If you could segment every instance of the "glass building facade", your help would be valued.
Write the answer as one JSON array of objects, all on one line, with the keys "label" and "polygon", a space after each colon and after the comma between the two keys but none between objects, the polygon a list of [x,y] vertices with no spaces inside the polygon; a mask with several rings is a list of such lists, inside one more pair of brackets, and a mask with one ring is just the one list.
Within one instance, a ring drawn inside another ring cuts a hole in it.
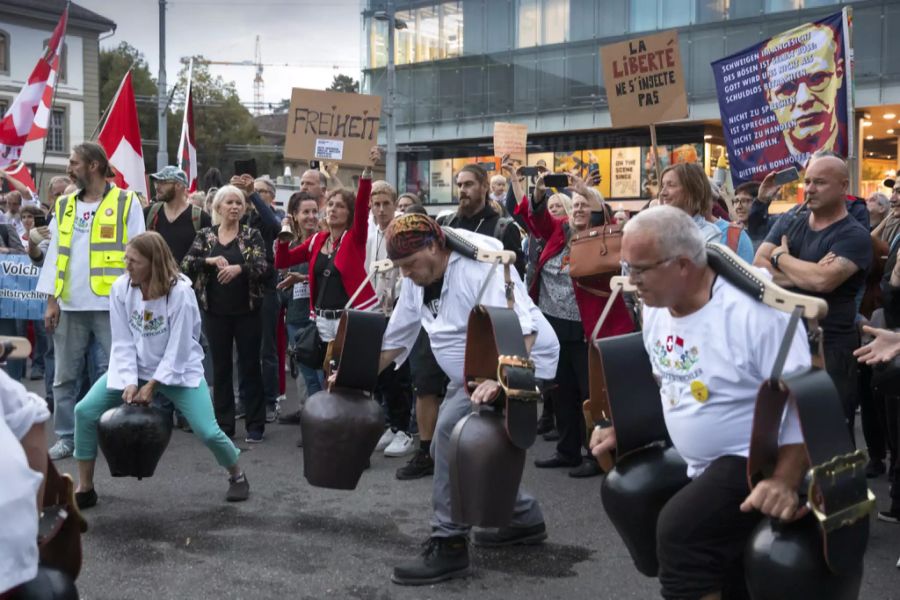
[{"label": "glass building facade", "polygon": [[[493,123],[498,120],[525,123],[529,126],[529,153],[554,161],[557,168],[605,162],[610,155],[609,170],[618,166],[613,157],[625,150],[643,161],[650,143],[648,129],[614,129],[610,123],[598,47],[645,32],[677,28],[690,109],[689,120],[658,127],[659,142],[672,157],[696,154],[708,169],[714,168],[722,140],[711,62],[792,27],[827,16],[845,6],[853,7],[856,107],[900,102],[900,35],[889,33],[900,31],[900,0],[863,0],[846,3],[834,0],[458,0],[440,1],[394,0],[395,16],[407,26],[395,32],[396,96],[395,116],[401,191],[417,191],[433,204],[453,203],[452,172],[465,161],[490,162]],[[386,96],[387,24],[371,17],[374,11],[387,9],[383,0],[363,0],[366,67],[363,72],[363,91]],[[642,188],[603,189],[612,199],[636,197],[615,193],[647,192]]]}]

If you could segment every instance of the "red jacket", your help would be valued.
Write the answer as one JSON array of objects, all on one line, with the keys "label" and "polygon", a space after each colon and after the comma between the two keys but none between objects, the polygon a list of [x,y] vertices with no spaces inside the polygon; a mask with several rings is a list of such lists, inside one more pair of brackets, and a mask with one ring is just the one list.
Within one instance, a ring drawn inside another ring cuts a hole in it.
[{"label": "red jacket", "polygon": [[[354,210],[354,218],[350,228],[342,235],[335,259],[335,266],[340,274],[345,291],[351,297],[367,277],[365,268],[366,246],[369,222],[369,205],[372,180],[360,178]],[[299,246],[291,248],[288,241],[280,241],[276,244],[274,265],[277,270],[308,262],[310,265],[309,273],[310,303],[311,312],[317,297],[316,280],[314,272],[314,266],[321,249],[330,233],[326,231],[316,233]],[[378,305],[373,285],[369,281],[364,288],[352,303],[353,308],[359,310],[374,310]]]},{"label": "red jacket", "polygon": [[[531,212],[530,201],[525,196],[515,212],[520,215],[534,235],[547,241],[539,258],[529,290],[530,295],[535,303],[539,302],[541,272],[548,260],[562,251],[567,243],[567,219],[553,217],[545,207],[535,212]],[[586,339],[590,340],[591,335],[608,299],[594,294],[586,290],[573,279],[574,296],[579,310]],[[621,295],[619,295],[597,337],[601,338],[625,334],[634,331],[632,319]],[[611,274],[600,281],[592,281],[589,287],[609,293]]]}]

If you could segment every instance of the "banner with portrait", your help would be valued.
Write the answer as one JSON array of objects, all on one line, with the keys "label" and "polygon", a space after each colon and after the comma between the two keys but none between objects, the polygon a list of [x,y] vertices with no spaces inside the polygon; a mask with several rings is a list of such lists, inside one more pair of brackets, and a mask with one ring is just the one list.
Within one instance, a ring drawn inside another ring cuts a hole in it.
[{"label": "banner with portrait", "polygon": [[37,284],[40,268],[32,264],[28,256],[24,254],[6,254],[0,256],[0,318],[8,319],[35,320],[43,319],[46,303],[46,296],[35,291]]},{"label": "banner with portrait", "polygon": [[775,36],[742,51],[712,63],[717,88],[718,100],[734,185],[764,178],[767,173],[791,167],[803,168],[811,154],[819,150],[831,150],[846,158],[852,145],[849,113],[852,109],[852,79],[849,23],[843,11],[813,23],[805,24]]}]

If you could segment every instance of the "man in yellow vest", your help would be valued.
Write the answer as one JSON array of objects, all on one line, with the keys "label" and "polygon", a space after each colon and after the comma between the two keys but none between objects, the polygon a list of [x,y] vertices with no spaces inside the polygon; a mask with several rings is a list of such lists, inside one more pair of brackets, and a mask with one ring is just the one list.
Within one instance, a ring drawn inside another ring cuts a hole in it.
[{"label": "man in yellow vest", "polygon": [[49,452],[51,459],[56,460],[71,456],[74,448],[74,409],[80,391],[85,364],[84,357],[93,336],[98,349],[96,377],[107,371],[111,341],[109,314],[109,292],[114,281],[124,273],[125,243],[145,229],[141,203],[134,193],[121,190],[108,181],[112,173],[106,153],[100,145],[88,142],[73,147],[66,172],[78,189],[73,193],[61,196],[56,200],[55,218],[50,227],[51,239],[36,290],[49,296],[44,320],[47,331],[53,334],[56,360],[53,388],[55,404],[54,427],[58,440]]}]

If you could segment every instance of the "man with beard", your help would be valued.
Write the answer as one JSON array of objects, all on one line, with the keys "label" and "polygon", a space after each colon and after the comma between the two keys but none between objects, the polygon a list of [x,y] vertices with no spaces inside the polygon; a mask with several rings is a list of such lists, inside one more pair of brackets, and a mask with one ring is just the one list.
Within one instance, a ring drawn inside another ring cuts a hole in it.
[{"label": "man with beard", "polygon": [[177,263],[180,264],[190,247],[199,229],[211,226],[211,216],[189,202],[187,194],[188,180],[185,172],[174,166],[166,166],[160,172],[149,175],[155,185],[157,201],[145,210],[146,229],[158,232],[167,243]]},{"label": "man with beard", "polygon": [[140,202],[135,193],[122,190],[107,180],[113,175],[105,150],[98,144],[88,142],[74,146],[70,155],[67,172],[77,188],[75,192],[60,197],[56,202],[55,217],[50,226],[50,243],[36,289],[49,297],[44,319],[47,332],[53,335],[56,354],[54,385],[54,427],[58,440],[49,452],[50,459],[57,460],[71,456],[74,449],[74,409],[82,384],[86,352],[93,338],[97,345],[95,375],[99,378],[107,369],[111,344],[111,333],[109,315],[109,295],[113,282],[125,272],[124,254],[127,241],[146,230]]}]

